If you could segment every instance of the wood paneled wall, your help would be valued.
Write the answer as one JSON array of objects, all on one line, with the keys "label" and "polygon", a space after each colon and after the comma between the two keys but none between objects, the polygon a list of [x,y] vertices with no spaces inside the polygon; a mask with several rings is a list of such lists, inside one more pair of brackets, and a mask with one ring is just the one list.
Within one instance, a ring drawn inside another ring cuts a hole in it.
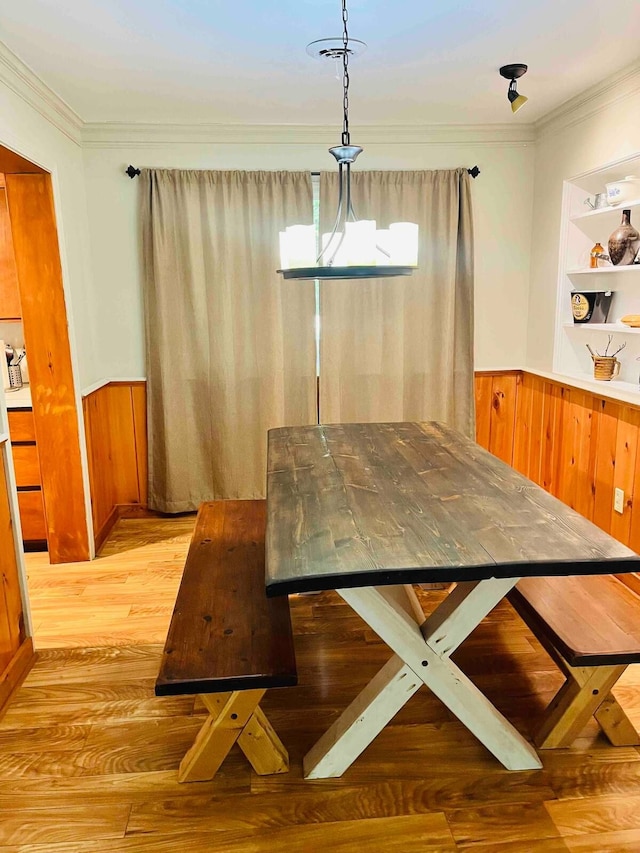
[{"label": "wood paneled wall", "polygon": [[147,444],[146,421],[146,388],[144,382],[125,383],[121,382],[112,382],[83,398],[83,409],[88,453],[94,535],[98,549],[124,507],[145,507],[147,499]]},{"label": "wood paneled wall", "polygon": [[[476,373],[476,437],[480,444],[636,551],[640,551],[640,408],[618,402],[521,371]],[[146,507],[147,483],[146,387],[144,382],[111,382],[83,399],[88,448],[94,530],[98,548],[123,508]],[[625,491],[624,513],[620,514],[613,510],[613,497],[616,486]]]},{"label": "wood paneled wall", "polygon": [[[640,408],[587,392],[524,372],[515,371],[490,374],[476,374],[477,441],[496,455],[632,549],[640,552]],[[620,514],[613,509],[615,488],[624,489],[624,511]]]}]

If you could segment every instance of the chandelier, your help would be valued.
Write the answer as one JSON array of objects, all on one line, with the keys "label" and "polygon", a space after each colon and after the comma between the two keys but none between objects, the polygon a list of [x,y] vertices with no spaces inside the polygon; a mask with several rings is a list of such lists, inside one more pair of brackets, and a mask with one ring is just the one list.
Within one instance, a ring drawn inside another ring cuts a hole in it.
[{"label": "chandelier", "polygon": [[339,191],[337,211],[332,231],[323,235],[318,247],[315,225],[293,225],[280,232],[281,273],[285,279],[340,279],[371,278],[410,275],[417,266],[418,246],[418,224],[406,222],[391,223],[387,229],[378,229],[375,220],[358,220],[353,207],[351,188],[351,166],[363,150],[360,146],[351,144],[349,125],[349,55],[348,14],[346,0],[342,0],[343,35],[341,47],[332,51],[332,56],[342,56],[343,111],[342,144],[328,149],[338,163],[339,177]]}]

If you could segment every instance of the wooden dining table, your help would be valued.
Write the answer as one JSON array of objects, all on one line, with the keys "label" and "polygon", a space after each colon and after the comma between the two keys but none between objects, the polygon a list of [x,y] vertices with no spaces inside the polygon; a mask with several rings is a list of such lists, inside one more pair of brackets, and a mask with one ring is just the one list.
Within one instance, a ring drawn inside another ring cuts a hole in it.
[{"label": "wooden dining table", "polygon": [[[522,577],[638,572],[640,557],[460,433],[441,423],[372,423],[287,427],[270,430],[268,444],[266,582],[267,596],[333,589],[342,597],[392,650],[390,659],[304,757],[305,777],[312,779],[340,776],[424,683],[508,770],[536,769],[542,765],[535,750],[450,658],[456,649]],[[414,583],[456,583],[432,613],[424,613],[413,587]]]}]

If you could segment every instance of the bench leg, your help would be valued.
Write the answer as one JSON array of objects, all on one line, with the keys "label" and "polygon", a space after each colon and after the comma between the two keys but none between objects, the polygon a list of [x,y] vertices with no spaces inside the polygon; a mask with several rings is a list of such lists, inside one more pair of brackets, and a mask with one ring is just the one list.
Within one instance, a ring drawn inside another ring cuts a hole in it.
[{"label": "bench leg", "polygon": [[635,746],[640,745],[640,734],[630,720],[613,695],[609,693],[597,710],[594,715],[602,730],[613,746]]},{"label": "bench leg", "polygon": [[268,775],[289,772],[289,762],[288,753],[261,708],[257,706],[238,738],[238,744],[258,775]]},{"label": "bench leg", "polygon": [[248,690],[224,694],[219,697],[201,694],[202,699],[210,713],[194,742],[183,758],[178,773],[178,782],[202,781],[212,779],[242,731],[266,691],[262,690]]},{"label": "bench leg", "polygon": [[178,782],[206,781],[213,777],[236,741],[258,775],[286,772],[288,768],[288,754],[258,704],[267,690],[261,689],[219,694],[201,694],[201,698],[210,714],[182,761],[178,773]]},{"label": "bench leg", "polygon": [[[586,725],[590,718],[609,697],[610,691],[625,670],[627,665],[583,667],[570,667],[566,665],[568,678],[549,705],[542,725],[535,737],[535,744],[542,749],[569,747]],[[607,723],[606,728],[614,728]],[[607,712],[603,712],[603,720]],[[611,697],[617,707],[615,700]]]}]

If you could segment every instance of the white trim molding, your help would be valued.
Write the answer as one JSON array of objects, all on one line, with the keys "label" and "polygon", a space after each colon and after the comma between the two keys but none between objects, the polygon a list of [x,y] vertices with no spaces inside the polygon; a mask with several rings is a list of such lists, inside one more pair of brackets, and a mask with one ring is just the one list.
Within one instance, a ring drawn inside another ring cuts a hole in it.
[{"label": "white trim molding", "polygon": [[81,133],[83,122],[79,115],[58,95],[26,64],[0,40],[0,81],[76,144],[81,146]]},{"label": "white trim molding", "polygon": [[608,77],[565,102],[539,119],[534,126],[538,137],[559,132],[567,128],[585,121],[609,106],[635,96],[640,90],[640,60],[618,72]]},{"label": "white trim molding", "polygon": [[[170,146],[176,144],[249,144],[334,145],[336,136],[336,126],[321,125],[165,124],[104,122],[84,123],[82,134],[83,148],[152,148]],[[358,128],[358,144],[377,145],[401,144],[434,145],[517,145],[533,143],[535,139],[533,124],[442,125],[382,125],[362,126]]]}]

